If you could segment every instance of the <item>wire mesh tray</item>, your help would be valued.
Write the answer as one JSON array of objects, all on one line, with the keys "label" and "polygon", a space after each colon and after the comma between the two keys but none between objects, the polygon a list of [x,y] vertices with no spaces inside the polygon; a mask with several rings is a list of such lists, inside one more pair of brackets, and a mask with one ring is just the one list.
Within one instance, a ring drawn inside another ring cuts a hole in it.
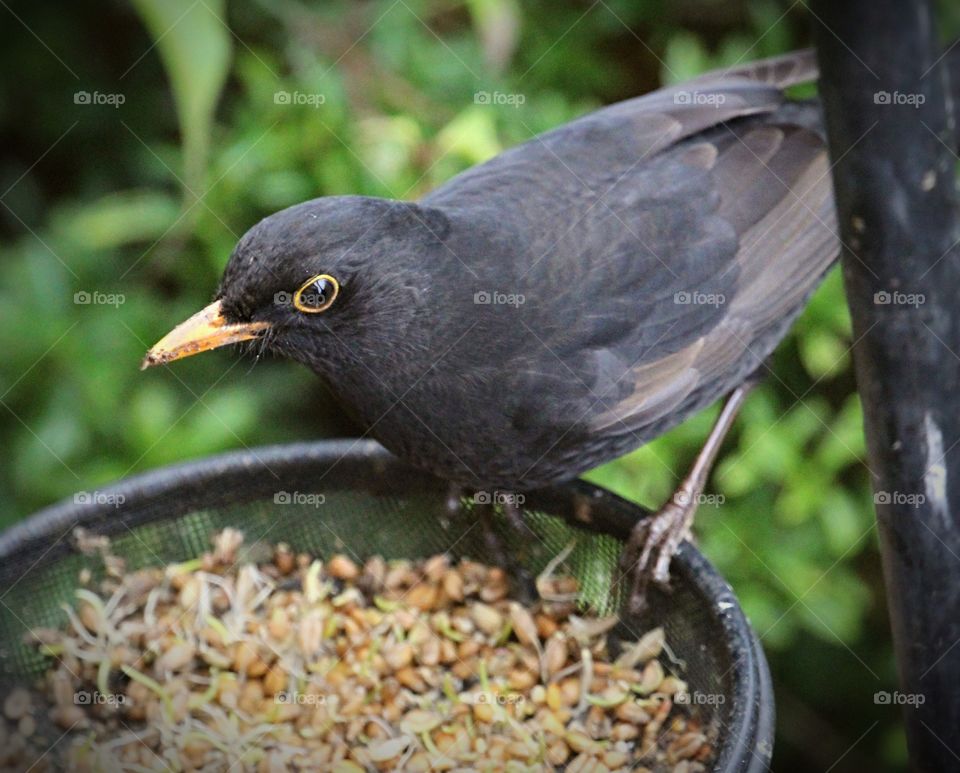
[{"label": "wire mesh tray", "polygon": [[[31,683],[47,668],[47,661],[23,640],[30,628],[63,625],[62,603],[72,600],[80,570],[103,571],[95,559],[78,551],[71,536],[76,526],[111,538],[111,552],[124,557],[129,570],[181,561],[208,550],[210,534],[230,525],[243,531],[249,542],[283,543],[320,556],[342,551],[359,557],[418,558],[441,552],[491,563],[476,518],[451,516],[447,508],[448,487],[443,481],[405,466],[373,442],[347,440],[259,448],[161,469],[39,512],[0,535],[0,687]],[[723,697],[695,707],[704,723],[719,728],[715,771],[760,771],[768,769],[773,737],[773,700],[766,660],[729,586],[694,547],[686,542],[673,563],[671,592],[653,591],[645,621],[622,615],[617,631],[633,641],[654,622],[663,626],[675,654],[685,665],[683,676],[692,693]],[[534,534],[511,559],[522,560],[534,575],[573,542],[563,566],[578,578],[582,602],[604,614],[619,613],[627,583],[617,583],[617,561],[623,540],[643,510],[597,487],[580,482],[526,494],[523,516]],[[504,520],[496,520],[504,541],[510,537]],[[60,731],[42,727],[53,743]]]}]

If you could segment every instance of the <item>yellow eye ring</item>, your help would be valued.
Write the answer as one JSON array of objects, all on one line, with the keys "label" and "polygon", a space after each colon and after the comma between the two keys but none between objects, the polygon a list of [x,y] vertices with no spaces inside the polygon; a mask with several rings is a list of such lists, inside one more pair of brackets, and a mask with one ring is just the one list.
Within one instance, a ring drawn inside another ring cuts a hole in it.
[{"label": "yellow eye ring", "polygon": [[305,313],[318,313],[323,312],[330,308],[338,296],[340,289],[339,282],[332,276],[328,274],[319,274],[306,281],[293,295],[293,304],[298,310]]}]

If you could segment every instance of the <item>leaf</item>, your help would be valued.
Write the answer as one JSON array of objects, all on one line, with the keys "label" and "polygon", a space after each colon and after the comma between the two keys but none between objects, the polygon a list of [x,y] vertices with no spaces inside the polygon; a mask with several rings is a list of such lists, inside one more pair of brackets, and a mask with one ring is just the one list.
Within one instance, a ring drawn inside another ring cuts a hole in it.
[{"label": "leaf", "polygon": [[672,36],[667,44],[663,57],[663,72],[661,73],[664,83],[671,83],[682,82],[712,68],[710,58],[699,38],[691,33],[680,32]]},{"label": "leaf", "polygon": [[468,0],[467,4],[481,41],[487,65],[495,72],[501,72],[510,61],[518,43],[521,23],[521,13],[519,5],[515,0]]},{"label": "leaf", "polygon": [[[848,555],[853,556],[857,555],[873,543],[866,533],[873,527],[873,513],[866,496],[855,497],[838,488],[828,489],[818,510],[827,545],[831,554],[838,557]],[[866,494],[861,490],[858,494]]]},{"label": "leaf", "polygon": [[197,191],[203,179],[208,153],[214,110],[226,79],[232,50],[230,32],[224,20],[226,0],[131,0],[151,34],[170,81],[177,108],[184,153],[184,182],[190,189]]},{"label": "leaf", "polygon": [[110,194],[82,206],[65,218],[64,229],[73,243],[84,249],[100,252],[133,242],[152,241],[162,236],[175,221],[178,214],[176,205],[167,194],[152,191],[128,190]]},{"label": "leaf", "polygon": [[472,164],[482,163],[500,152],[502,148],[497,138],[495,123],[492,111],[485,107],[472,107],[463,111],[440,132],[437,138],[437,145],[444,154],[449,153],[457,154]]},{"label": "leaf", "polygon": [[850,348],[849,341],[821,328],[810,329],[807,335],[798,338],[798,346],[803,363],[808,373],[815,379],[822,379],[835,376],[849,369],[850,361]]}]

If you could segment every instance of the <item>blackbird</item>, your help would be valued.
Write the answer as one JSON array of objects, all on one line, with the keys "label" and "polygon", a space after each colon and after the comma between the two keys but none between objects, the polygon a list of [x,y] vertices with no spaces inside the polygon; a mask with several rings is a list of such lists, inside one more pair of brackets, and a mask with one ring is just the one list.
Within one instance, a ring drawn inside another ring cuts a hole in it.
[{"label": "blackbird", "polygon": [[459,175],[416,202],[357,196],[320,197],[275,213],[252,227],[234,248],[213,303],[174,329],[147,353],[144,368],[240,341],[299,361],[320,375],[375,439],[411,463],[473,490],[527,490],[565,481],[642,445],[725,395],[733,394],[693,469],[661,512],[637,524],[623,563],[634,575],[634,600],[640,601],[647,577],[666,583],[670,558],[688,531],[712,461],[754,374],[785,333],[839,253],[828,159],[818,101],[788,101],[783,89],[816,78],[815,56],[804,51],[711,74],[600,109],[535,138]]}]

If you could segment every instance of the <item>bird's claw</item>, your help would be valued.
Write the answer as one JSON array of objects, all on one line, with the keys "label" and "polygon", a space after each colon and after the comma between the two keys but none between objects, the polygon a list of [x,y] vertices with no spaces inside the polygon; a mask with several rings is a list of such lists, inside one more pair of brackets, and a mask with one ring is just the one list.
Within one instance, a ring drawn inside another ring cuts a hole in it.
[{"label": "bird's claw", "polygon": [[522,512],[515,505],[508,503],[503,506],[509,540],[506,544],[495,527],[496,508],[492,503],[478,504],[476,511],[479,517],[484,545],[489,557],[489,562],[497,565],[506,572],[510,582],[513,597],[525,605],[531,605],[539,598],[535,578],[527,567],[525,546],[529,539],[529,528],[524,524]]},{"label": "bird's claw", "polygon": [[657,512],[638,522],[633,529],[621,556],[621,574],[631,578],[631,591],[628,600],[628,611],[635,616],[646,608],[646,592],[651,581],[664,588],[669,588],[669,570],[671,561],[683,541],[689,538],[695,507],[690,497],[676,496]]}]

